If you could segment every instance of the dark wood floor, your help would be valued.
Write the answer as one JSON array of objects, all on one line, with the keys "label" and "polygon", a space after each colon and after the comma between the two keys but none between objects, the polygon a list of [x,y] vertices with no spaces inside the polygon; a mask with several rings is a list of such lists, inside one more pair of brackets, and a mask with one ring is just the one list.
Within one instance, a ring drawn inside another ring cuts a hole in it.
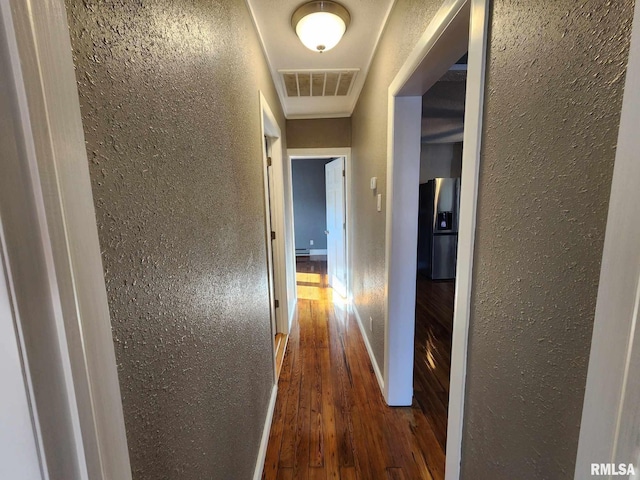
[{"label": "dark wood floor", "polygon": [[416,293],[416,317],[414,371],[414,399],[422,409],[433,429],[441,449],[445,453],[450,370],[453,316],[455,285],[454,281],[432,281],[418,273]]},{"label": "dark wood floor", "polygon": [[279,388],[263,474],[263,479],[367,479],[419,479],[444,479],[444,451],[436,432],[437,427],[416,401],[412,407],[392,408],[385,405],[355,318],[347,313],[339,301],[333,302],[331,289],[326,287],[326,263],[299,261],[297,322],[291,332],[279,382]]}]

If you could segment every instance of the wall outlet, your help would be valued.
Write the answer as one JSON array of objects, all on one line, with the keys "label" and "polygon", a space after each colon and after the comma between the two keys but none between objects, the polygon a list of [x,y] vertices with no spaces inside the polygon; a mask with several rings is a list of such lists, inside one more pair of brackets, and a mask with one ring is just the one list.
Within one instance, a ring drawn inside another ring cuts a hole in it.
[{"label": "wall outlet", "polygon": [[372,331],[373,327],[373,321],[371,315],[369,318],[369,330]]},{"label": "wall outlet", "polygon": [[314,240],[310,240],[310,245],[313,246],[314,244]]}]

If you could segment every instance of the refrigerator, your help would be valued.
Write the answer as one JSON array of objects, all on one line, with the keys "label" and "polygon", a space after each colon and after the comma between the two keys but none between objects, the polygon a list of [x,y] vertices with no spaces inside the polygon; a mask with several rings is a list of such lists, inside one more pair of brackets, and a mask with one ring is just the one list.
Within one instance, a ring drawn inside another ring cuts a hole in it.
[{"label": "refrigerator", "polygon": [[445,280],[454,279],[456,275],[456,268],[460,182],[460,178],[437,178],[420,185],[419,194],[418,243],[417,267],[419,272],[434,280]]}]

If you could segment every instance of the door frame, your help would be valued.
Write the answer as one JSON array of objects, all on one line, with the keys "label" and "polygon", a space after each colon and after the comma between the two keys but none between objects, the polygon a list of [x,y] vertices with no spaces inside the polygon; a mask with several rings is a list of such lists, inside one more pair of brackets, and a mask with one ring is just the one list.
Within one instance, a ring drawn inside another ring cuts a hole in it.
[{"label": "door frame", "polygon": [[[265,236],[267,255],[268,277],[270,293],[270,313],[272,325],[272,333],[274,368],[274,381],[277,382],[276,354],[275,335],[279,333],[289,334],[289,319],[291,315],[290,289],[288,285],[290,276],[290,262],[286,255],[288,242],[286,232],[284,208],[284,178],[282,137],[280,128],[273,112],[262,92],[259,90],[260,123],[261,127],[262,163],[264,190],[265,220]],[[271,166],[268,165],[268,154],[265,142],[266,137],[271,149]],[[275,234],[275,240],[270,239],[272,230]],[[279,308],[275,307],[275,299],[279,300]]]},{"label": "door frame", "polygon": [[386,246],[385,264],[387,290],[385,313],[384,397],[389,405],[410,405],[412,401],[415,321],[415,296],[418,202],[418,184],[422,95],[468,50],[468,64],[457,264],[457,273],[452,345],[445,476],[447,480],[458,479],[460,474],[467,354],[467,341],[471,304],[472,274],[485,84],[486,51],[488,34],[489,0],[445,0],[392,82],[388,91],[387,193]]},{"label": "door frame", "polygon": [[[350,215],[352,202],[350,185],[351,171],[351,147],[333,147],[331,148],[292,148],[287,150],[288,168],[290,173],[292,161],[299,159],[327,159],[339,157],[344,157],[345,161],[345,202],[346,206],[345,217],[346,228],[345,233],[345,249],[346,277],[347,283],[346,288],[347,296],[346,303],[352,302],[352,281],[350,229],[351,229]],[[285,199],[290,223],[292,227],[290,240],[292,245],[290,252],[295,258],[295,246],[293,208],[293,195],[292,178],[289,174],[289,193]],[[295,277],[295,261],[294,263],[294,279]]]},{"label": "door frame", "polygon": [[629,383],[638,377],[629,374],[631,368],[637,369],[638,349],[640,293],[640,227],[636,212],[640,196],[637,186],[640,179],[640,166],[636,155],[640,147],[640,139],[637,134],[637,126],[640,122],[640,18],[640,6],[636,2],[616,151],[595,314],[574,478],[578,480],[591,477],[590,467],[592,463],[635,463],[635,469],[639,467],[640,458],[628,458],[620,449],[628,449],[628,444],[623,440],[638,435],[638,419],[640,415],[640,404],[626,405],[624,401],[629,389],[639,387]]},{"label": "door frame", "polygon": [[[64,460],[76,464],[78,478],[131,480],[131,471],[120,391],[89,171],[65,5],[63,0],[0,0],[0,19],[8,31],[0,41],[7,43],[12,61],[12,75],[18,107],[12,120],[21,128],[20,142],[22,150],[23,188],[34,199],[32,204],[8,203],[7,208],[24,212],[25,217],[38,218],[37,222],[25,223],[24,230],[30,230],[34,257],[41,255],[46,259],[45,270],[35,265],[20,264],[22,270],[31,269],[31,274],[49,285],[48,294],[41,301],[53,306],[52,314],[37,318],[38,328],[46,323],[58,334],[38,339],[47,349],[33,349],[26,345],[26,356],[32,360],[39,358],[57,367],[64,374],[47,378],[30,371],[33,382],[42,388],[65,392],[68,416],[52,418],[46,421],[67,425],[74,433],[65,437]],[[24,281],[24,276],[9,278],[15,290],[31,291],[34,287]],[[31,317],[20,314],[21,329],[33,328]],[[8,253],[6,259],[10,269],[17,259]],[[41,423],[46,413],[39,409],[38,414]],[[6,179],[0,177],[0,189]]]}]

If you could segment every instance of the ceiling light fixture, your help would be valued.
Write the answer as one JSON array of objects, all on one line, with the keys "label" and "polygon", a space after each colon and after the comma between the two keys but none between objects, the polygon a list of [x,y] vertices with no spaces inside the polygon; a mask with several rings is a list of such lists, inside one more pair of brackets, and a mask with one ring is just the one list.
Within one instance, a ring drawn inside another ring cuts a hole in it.
[{"label": "ceiling light fixture", "polygon": [[341,39],[350,23],[351,18],[347,9],[343,6],[333,1],[313,1],[304,4],[297,8],[293,15],[291,20],[292,26],[303,44],[311,50],[322,53],[331,49],[337,45]]}]

